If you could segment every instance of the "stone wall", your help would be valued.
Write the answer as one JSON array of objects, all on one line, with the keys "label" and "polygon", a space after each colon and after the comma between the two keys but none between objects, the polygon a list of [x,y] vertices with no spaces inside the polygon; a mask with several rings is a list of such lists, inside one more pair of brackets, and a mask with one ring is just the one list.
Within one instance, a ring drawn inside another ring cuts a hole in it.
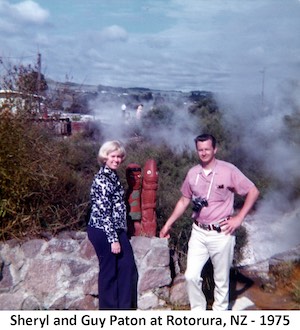
[{"label": "stone wall", "polygon": [[[87,237],[86,232],[67,232],[48,239],[34,239],[22,242],[15,240],[11,240],[0,244],[0,310],[98,310],[98,261],[93,248]],[[131,242],[134,252],[139,275],[138,290],[138,308],[144,310],[158,308],[162,309],[168,308],[169,304],[176,305],[189,305],[183,277],[178,273],[175,279],[171,279],[170,252],[167,239],[140,237],[132,237]]]}]

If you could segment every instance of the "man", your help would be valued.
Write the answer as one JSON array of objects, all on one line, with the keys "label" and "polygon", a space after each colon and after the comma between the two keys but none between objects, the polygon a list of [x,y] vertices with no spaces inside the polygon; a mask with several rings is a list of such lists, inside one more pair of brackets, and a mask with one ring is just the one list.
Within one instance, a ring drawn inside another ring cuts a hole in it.
[{"label": "man", "polygon": [[[234,232],[239,227],[259,196],[259,192],[255,185],[236,167],[232,164],[215,158],[217,150],[216,139],[211,134],[204,134],[196,137],[195,142],[200,164],[193,167],[189,170],[183,183],[181,189],[182,196],[178,201],[171,215],[161,230],[160,237],[170,238],[169,232],[174,222],[182,215],[189,205],[191,200],[193,201],[193,213],[192,217],[194,221],[189,244],[185,276],[187,283],[187,289],[192,310],[206,310],[207,303],[202,288],[201,272],[209,257],[213,265],[215,286],[213,310],[227,310],[229,303],[229,281],[230,269],[233,259],[235,240]],[[243,206],[237,214],[233,214],[234,193],[246,196]]]}]

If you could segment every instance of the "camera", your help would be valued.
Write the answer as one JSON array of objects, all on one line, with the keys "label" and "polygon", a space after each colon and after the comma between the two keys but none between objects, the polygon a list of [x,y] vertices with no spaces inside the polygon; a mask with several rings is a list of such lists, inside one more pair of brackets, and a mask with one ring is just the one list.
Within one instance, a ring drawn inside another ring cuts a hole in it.
[{"label": "camera", "polygon": [[193,206],[192,210],[197,213],[199,213],[203,207],[207,207],[208,205],[208,201],[204,198],[198,197],[193,199]]}]

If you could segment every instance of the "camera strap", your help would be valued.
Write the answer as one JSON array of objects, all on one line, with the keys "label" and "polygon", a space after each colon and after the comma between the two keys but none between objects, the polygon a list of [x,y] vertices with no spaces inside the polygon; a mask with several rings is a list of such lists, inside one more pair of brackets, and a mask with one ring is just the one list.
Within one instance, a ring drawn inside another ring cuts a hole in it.
[{"label": "camera strap", "polygon": [[212,175],[212,179],[211,179],[207,195],[206,200],[208,201],[210,196],[213,183],[215,174],[215,172],[213,172]]},{"label": "camera strap", "polygon": [[[207,202],[208,201],[210,196],[213,183],[214,180],[215,172],[213,171],[211,180],[209,186],[206,198]],[[197,185],[199,178],[199,172],[197,175],[195,184]]]}]

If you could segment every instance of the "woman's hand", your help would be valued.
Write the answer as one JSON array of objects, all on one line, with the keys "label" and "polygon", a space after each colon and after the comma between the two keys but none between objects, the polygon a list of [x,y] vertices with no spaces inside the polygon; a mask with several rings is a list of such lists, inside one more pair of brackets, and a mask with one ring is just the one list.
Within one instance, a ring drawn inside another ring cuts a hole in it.
[{"label": "woman's hand", "polygon": [[119,254],[121,251],[121,246],[119,242],[115,242],[111,244],[111,252],[114,254]]}]

